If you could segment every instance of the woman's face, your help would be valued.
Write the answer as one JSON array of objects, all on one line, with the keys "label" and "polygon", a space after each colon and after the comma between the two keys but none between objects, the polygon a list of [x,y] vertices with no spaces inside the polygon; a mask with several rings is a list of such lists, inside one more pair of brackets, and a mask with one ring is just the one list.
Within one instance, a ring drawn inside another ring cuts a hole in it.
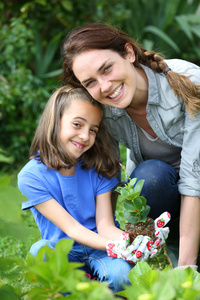
[{"label": "woman's face", "polygon": [[72,67],[74,74],[80,82],[88,91],[92,96],[96,100],[103,104],[120,108],[124,108],[128,107],[131,103],[135,94],[137,85],[136,74],[133,64],[135,60],[135,55],[131,45],[126,46],[127,54],[125,58],[121,57],[117,52],[110,50],[100,50],[96,49],[83,52],[75,57]]},{"label": "woman's face", "polygon": [[73,99],[70,104],[65,110],[60,122],[60,139],[64,146],[67,152],[74,156],[75,158],[79,158],[82,154],[88,150],[94,145],[96,137],[102,117],[102,111],[98,106],[92,105],[89,101],[85,101],[80,99]]}]

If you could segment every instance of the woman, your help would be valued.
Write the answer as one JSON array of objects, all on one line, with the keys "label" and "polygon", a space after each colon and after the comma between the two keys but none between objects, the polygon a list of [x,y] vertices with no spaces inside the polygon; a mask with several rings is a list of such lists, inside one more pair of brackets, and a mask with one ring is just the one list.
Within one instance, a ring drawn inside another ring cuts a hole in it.
[{"label": "woman", "polygon": [[63,61],[64,80],[76,85],[82,85],[98,101],[104,105],[108,127],[115,141],[124,144],[127,148],[127,169],[132,177],[145,180],[143,193],[151,207],[151,216],[154,217],[164,210],[169,211],[172,216],[172,220],[176,220],[179,215],[179,206],[181,201],[179,254],[178,267],[184,267],[191,265],[196,265],[199,247],[200,227],[200,144],[199,140],[200,128],[200,68],[192,63],[177,59],[165,60],[158,54],[153,51],[148,51],[136,43],[136,41],[117,28],[103,24],[95,23],[75,29],[66,39],[63,49],[64,63]]}]

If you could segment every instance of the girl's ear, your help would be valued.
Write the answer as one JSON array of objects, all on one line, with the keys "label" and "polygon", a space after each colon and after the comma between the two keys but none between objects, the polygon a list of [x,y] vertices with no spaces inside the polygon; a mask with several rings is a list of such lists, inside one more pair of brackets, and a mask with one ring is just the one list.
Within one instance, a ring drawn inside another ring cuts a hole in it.
[{"label": "girl's ear", "polygon": [[126,53],[126,58],[131,62],[129,63],[134,63],[135,61],[135,53],[131,44],[130,43],[126,43],[125,46],[126,51],[127,55]]}]

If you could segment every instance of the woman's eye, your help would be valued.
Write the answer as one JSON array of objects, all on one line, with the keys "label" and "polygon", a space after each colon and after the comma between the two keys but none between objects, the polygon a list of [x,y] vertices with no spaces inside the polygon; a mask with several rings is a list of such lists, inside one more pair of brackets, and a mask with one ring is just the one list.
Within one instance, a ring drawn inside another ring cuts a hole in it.
[{"label": "woman's eye", "polygon": [[80,127],[81,125],[78,123],[74,123],[72,124],[76,127]]},{"label": "woman's eye", "polygon": [[94,81],[93,79],[92,81],[89,81],[88,84],[87,82],[85,86],[87,89],[90,85],[91,87],[91,84],[95,82]]},{"label": "woman's eye", "polygon": [[113,65],[110,65],[104,68],[104,72],[107,73],[110,69],[112,66]]}]

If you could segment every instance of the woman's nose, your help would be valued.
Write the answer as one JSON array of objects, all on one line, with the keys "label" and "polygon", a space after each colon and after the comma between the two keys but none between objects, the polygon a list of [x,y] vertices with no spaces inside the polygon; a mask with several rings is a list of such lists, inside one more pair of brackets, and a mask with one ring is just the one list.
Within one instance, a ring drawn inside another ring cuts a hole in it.
[{"label": "woman's nose", "polygon": [[109,92],[111,87],[111,82],[108,80],[102,79],[102,81],[101,79],[99,83],[100,85],[101,92]]}]

